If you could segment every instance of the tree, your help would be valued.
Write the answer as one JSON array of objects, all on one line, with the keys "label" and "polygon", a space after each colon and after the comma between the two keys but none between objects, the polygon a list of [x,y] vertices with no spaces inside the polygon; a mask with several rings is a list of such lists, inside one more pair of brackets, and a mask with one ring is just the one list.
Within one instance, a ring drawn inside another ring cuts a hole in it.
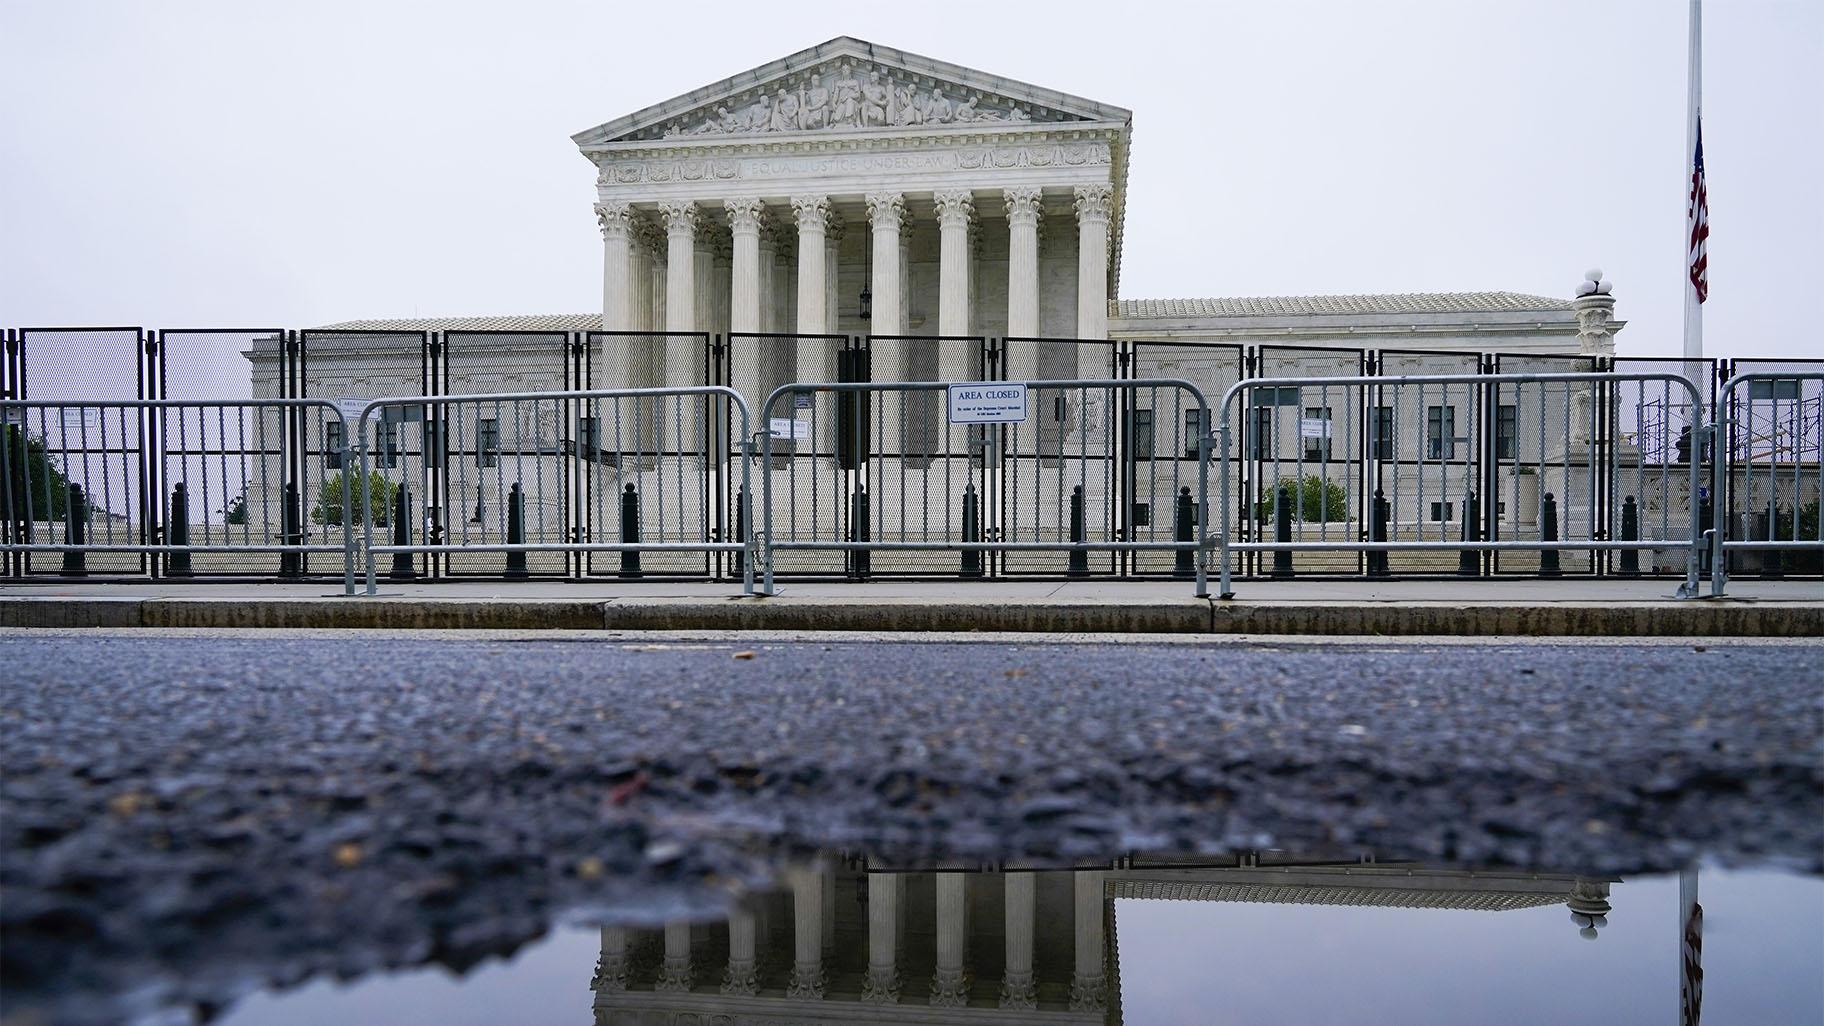
[{"label": "tree", "polygon": [[1261,522],[1272,521],[1274,514],[1276,488],[1284,488],[1293,493],[1295,518],[1304,522],[1346,522],[1348,518],[1347,498],[1342,486],[1316,475],[1306,475],[1302,479],[1284,478],[1277,483],[1269,482],[1263,485],[1256,505],[1256,519]]},{"label": "tree", "polygon": [[[0,491],[0,501],[8,502],[5,519],[12,520],[60,521],[64,518],[68,504],[70,483],[64,473],[48,455],[43,437],[26,437],[21,445],[22,428],[7,425],[0,434],[5,448],[5,463],[10,479],[10,495]],[[25,512],[28,490],[30,498],[30,513]]]},{"label": "tree", "polygon": [[[310,514],[312,522],[340,527],[343,522],[343,475],[338,473],[324,478],[321,484],[318,501]],[[385,526],[397,491],[397,486],[377,471],[369,471],[369,507],[376,526]],[[358,474],[350,474],[350,481],[357,493],[354,503],[355,517],[353,524],[358,525],[363,522],[360,515],[358,494],[360,490]]]}]

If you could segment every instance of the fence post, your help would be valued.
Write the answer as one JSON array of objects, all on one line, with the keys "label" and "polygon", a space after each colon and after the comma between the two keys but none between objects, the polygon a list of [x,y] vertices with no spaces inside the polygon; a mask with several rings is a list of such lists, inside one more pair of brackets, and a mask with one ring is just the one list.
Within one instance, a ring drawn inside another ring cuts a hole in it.
[{"label": "fence post", "polygon": [[[864,485],[858,485],[851,502],[850,541],[865,543],[870,541],[869,498]],[[856,579],[867,579],[871,570],[870,553],[864,549],[852,549],[850,553],[849,567],[851,576]]]},{"label": "fence post", "polygon": [[[516,481],[510,487],[508,498],[506,543],[512,545],[524,544],[524,497],[520,482]],[[529,577],[527,554],[524,550],[507,552],[504,578],[522,580]],[[478,484],[478,512],[481,508],[480,488]]]},{"label": "fence post", "polygon": [[[966,543],[979,543],[981,539],[979,497],[972,481],[966,487],[963,498],[962,521],[962,540]],[[960,576],[967,578],[980,578],[983,574],[981,549],[964,549],[961,554]]]},{"label": "fence post", "polygon": [[[1083,487],[1077,484],[1073,489],[1070,502],[1070,539],[1073,544],[1080,546],[1087,541],[1085,517]],[[1067,576],[1077,578],[1089,576],[1088,555],[1087,550],[1080,548],[1074,548],[1069,552]]]},{"label": "fence post", "polygon": [[[1541,542],[1554,542],[1559,541],[1557,504],[1553,493],[1547,491],[1541,500]],[[1562,572],[1559,551],[1554,548],[1541,550],[1540,572],[1542,576],[1560,576]]]},{"label": "fence post", "polygon": [[[1626,542],[1639,541],[1639,511],[1634,495],[1625,496],[1621,513],[1620,540]],[[1639,550],[1633,549],[1623,549],[1620,553],[1620,568],[1619,572],[1621,576],[1634,577],[1640,575]]]},{"label": "fence post", "polygon": [[[641,538],[639,495],[634,484],[628,483],[622,492],[620,505],[620,536],[623,544],[640,544]],[[636,550],[623,550],[620,555],[620,568],[618,576],[622,578],[637,578],[643,576],[641,565],[641,554]]]},{"label": "fence post", "polygon": [[[402,482],[397,489],[392,517],[392,527],[393,545],[412,545],[412,535],[410,523],[411,509],[409,486]],[[412,553],[399,552],[392,555],[392,565],[388,576],[390,580],[400,581],[416,579],[417,574]]]},{"label": "fence post", "polygon": [[[1765,555],[1762,561],[1762,578],[1767,579],[1784,578],[1784,551],[1776,548],[1763,549]],[[1779,515],[1775,499],[1770,498],[1768,504],[1767,517],[1767,529],[1764,534],[1765,540],[1772,541],[1780,540]]]},{"label": "fence post", "polygon": [[[1473,491],[1466,494],[1463,511],[1461,534],[1461,540],[1468,542],[1480,541],[1480,520],[1479,501],[1477,496]],[[1480,577],[1480,550],[1466,548],[1460,550],[1459,565],[1457,575],[1463,577]]]},{"label": "fence post", "polygon": [[[1175,505],[1174,518],[1174,540],[1181,543],[1195,541],[1195,504],[1189,486],[1182,486]],[[1178,549],[1175,558],[1174,578],[1191,579],[1195,572],[1194,558],[1195,552],[1190,549]]]},{"label": "fence post", "polygon": [[1700,573],[1714,577],[1723,572],[1719,567],[1726,568],[1726,556],[1722,555],[1722,535],[1715,522],[1715,506],[1712,493],[1702,495],[1698,503],[1698,518],[1700,531],[1707,533],[1715,532],[1712,536],[1714,545],[1704,547],[1699,554]]},{"label": "fence post", "polygon": [[[1291,543],[1292,505],[1291,493],[1289,486],[1281,485],[1276,493],[1275,510],[1275,541],[1282,543]],[[1273,566],[1269,576],[1275,578],[1289,578],[1294,576],[1293,555],[1290,549],[1275,549],[1273,557]]]},{"label": "fence post", "polygon": [[[170,502],[169,527],[167,534],[167,543],[174,546],[189,545],[188,525],[187,488],[185,483],[179,482],[173,486]],[[186,551],[173,551],[166,556],[166,577],[185,578],[194,576],[191,554]]]},{"label": "fence post", "polygon": [[[300,493],[296,482],[288,482],[284,485],[281,515],[282,543],[288,546],[302,545]],[[303,554],[294,550],[281,553],[279,577],[294,579],[302,576]],[[344,496],[344,510],[348,507],[347,496]]]},{"label": "fence post", "polygon": [[[748,540],[747,515],[747,507],[748,503],[745,483],[737,488],[734,531],[733,542],[745,546]],[[733,551],[733,572],[737,574],[745,573],[745,549]]]},{"label": "fence post", "polygon": [[[86,499],[81,484],[70,484],[65,517],[65,544],[78,546],[86,544],[88,512]],[[87,575],[86,553],[79,551],[64,551],[62,562],[62,575],[79,577]]]},{"label": "fence post", "polygon": [[[1386,542],[1388,538],[1390,511],[1390,503],[1385,497],[1382,489],[1377,488],[1373,494],[1371,515],[1370,542]],[[1385,578],[1390,576],[1388,553],[1384,550],[1368,552],[1367,575],[1372,578]]]}]

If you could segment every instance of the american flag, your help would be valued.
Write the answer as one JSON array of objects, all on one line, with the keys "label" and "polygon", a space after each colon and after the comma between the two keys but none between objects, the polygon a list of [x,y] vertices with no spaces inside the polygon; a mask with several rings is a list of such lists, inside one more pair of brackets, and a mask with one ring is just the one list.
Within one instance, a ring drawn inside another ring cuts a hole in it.
[{"label": "american flag", "polygon": [[1709,229],[1700,114],[1698,118],[1687,213],[1689,277],[1698,302],[1703,303],[1708,295],[1706,246]]}]

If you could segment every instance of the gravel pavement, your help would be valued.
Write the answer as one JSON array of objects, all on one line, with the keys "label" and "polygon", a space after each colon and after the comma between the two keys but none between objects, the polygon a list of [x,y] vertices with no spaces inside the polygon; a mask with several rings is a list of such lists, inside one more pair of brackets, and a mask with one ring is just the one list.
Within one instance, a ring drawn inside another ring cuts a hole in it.
[{"label": "gravel pavement", "polygon": [[37,632],[0,633],[0,965],[9,1025],[37,1009],[69,1021],[117,1019],[180,1000],[209,1006],[256,985],[434,961],[460,968],[536,936],[561,914],[649,918],[720,907],[732,887],[761,885],[781,859],[818,848],[974,859],[1096,860],[1134,849],[1290,848],[1582,872],[1662,871],[1700,857],[1824,869],[1824,646],[1810,643],[1227,643],[742,637],[720,641],[592,636]]}]

